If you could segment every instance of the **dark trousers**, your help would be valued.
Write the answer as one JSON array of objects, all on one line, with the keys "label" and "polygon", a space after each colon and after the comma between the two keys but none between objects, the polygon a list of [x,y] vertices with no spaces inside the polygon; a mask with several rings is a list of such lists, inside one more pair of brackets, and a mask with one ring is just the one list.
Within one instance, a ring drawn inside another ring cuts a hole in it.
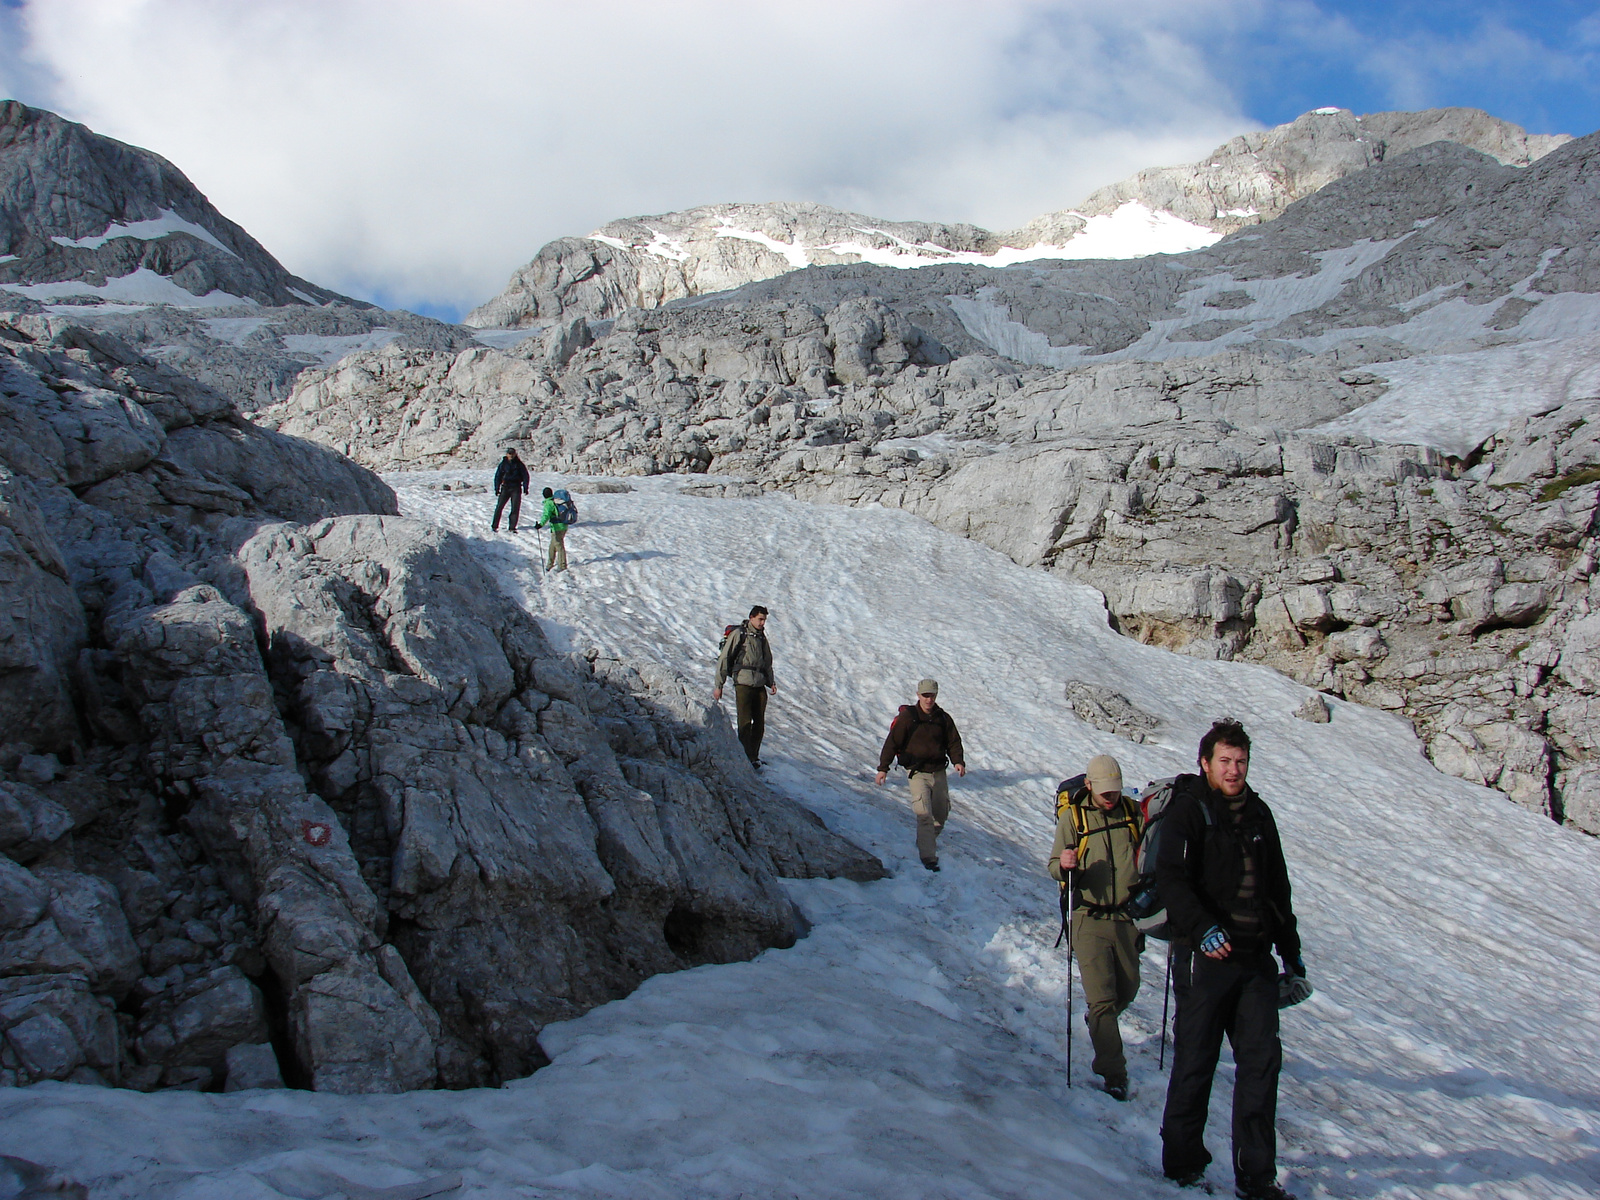
[{"label": "dark trousers", "polygon": [[521,492],[520,488],[513,487],[499,493],[492,520],[491,529],[497,532],[502,512],[509,501],[510,509],[508,517],[508,531],[516,533],[520,512],[520,506]]},{"label": "dark trousers", "polygon": [[735,684],[738,737],[751,763],[758,761],[760,748],[764,734],[764,717],[767,700],[767,690],[760,686],[748,686]]},{"label": "dark trousers", "polygon": [[1231,1043],[1236,1066],[1232,1124],[1233,1157],[1236,1180],[1242,1183],[1269,1182],[1275,1175],[1276,1144],[1275,1127],[1277,1083],[1282,1061],[1276,967],[1270,953],[1236,954],[1219,962],[1180,946],[1174,950],[1174,993],[1177,1002],[1173,1063],[1162,1126],[1163,1168],[1168,1177],[1179,1178],[1205,1168],[1212,1160],[1203,1140],[1213,1079],[1224,1034]]}]

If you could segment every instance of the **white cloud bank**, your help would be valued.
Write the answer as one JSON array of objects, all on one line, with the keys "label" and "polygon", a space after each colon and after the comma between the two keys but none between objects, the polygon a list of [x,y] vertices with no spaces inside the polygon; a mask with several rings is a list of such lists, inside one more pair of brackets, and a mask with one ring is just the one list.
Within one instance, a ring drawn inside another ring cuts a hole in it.
[{"label": "white cloud bank", "polygon": [[343,291],[415,305],[473,306],[498,291],[509,273],[552,237],[585,233],[607,220],[719,201],[813,199],[888,219],[966,220],[1001,229],[1080,201],[1092,188],[1146,166],[1190,160],[1251,125],[1197,47],[1256,4],[1246,0],[989,0],[985,3],[811,0],[807,4],[685,0],[681,3],[430,0],[31,0],[16,21],[0,81],[19,96],[169,158],[294,272]]}]

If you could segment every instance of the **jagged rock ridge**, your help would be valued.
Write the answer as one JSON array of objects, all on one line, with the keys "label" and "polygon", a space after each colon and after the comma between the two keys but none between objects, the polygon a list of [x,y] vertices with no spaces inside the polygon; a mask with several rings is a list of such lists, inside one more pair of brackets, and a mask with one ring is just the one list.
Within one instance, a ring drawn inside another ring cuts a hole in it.
[{"label": "jagged rock ridge", "polygon": [[612,317],[629,307],[654,307],[677,299],[713,293],[812,266],[866,263],[903,267],[958,263],[998,266],[1050,258],[1117,258],[1197,249],[1241,228],[1278,217],[1289,204],[1345,176],[1431,142],[1444,140],[1476,150],[1506,165],[1525,166],[1569,139],[1562,135],[1533,135],[1474,109],[1450,109],[1358,115],[1334,108],[1306,114],[1290,124],[1233,139],[1199,164],[1148,170],[1096,192],[1075,209],[1048,214],[1013,232],[993,233],[970,225],[883,221],[810,203],[716,204],[673,213],[610,222],[585,238],[565,238],[549,244],[514,274],[505,291],[467,316],[469,326],[516,329],[569,316]]}]

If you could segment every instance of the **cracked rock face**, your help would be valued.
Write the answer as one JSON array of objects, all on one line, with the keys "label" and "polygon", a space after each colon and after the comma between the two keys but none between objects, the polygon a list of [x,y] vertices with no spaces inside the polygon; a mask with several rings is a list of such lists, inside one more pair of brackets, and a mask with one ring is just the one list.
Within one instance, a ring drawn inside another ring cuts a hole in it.
[{"label": "cracked rock face", "polygon": [[677,681],[614,662],[560,658],[454,538],[393,516],[394,495],[370,473],[322,447],[253,426],[221,395],[101,330],[25,314],[0,325],[0,596],[7,598],[0,699],[8,741],[0,746],[0,1085],[53,1079],[141,1088],[235,1089],[279,1084],[358,1093],[493,1083],[537,1068],[541,1025],[626,993],[650,974],[791,945],[804,924],[775,881],[779,875],[877,878],[881,865],[760,785],[720,714],[688,698]]},{"label": "cracked rock face", "polygon": [[371,516],[264,530],[239,550],[272,665],[300,733],[299,760],[352,832],[349,854],[381,898],[375,926],[397,949],[437,1017],[441,1082],[463,1086],[517,1077],[539,1066],[538,1029],[627,992],[649,974],[704,962],[730,961],[795,941],[804,924],[775,883],[776,874],[877,876],[879,867],[738,769],[726,724],[667,677],[647,683],[623,664],[559,658],[527,615],[502,596],[456,537],[414,522]]}]

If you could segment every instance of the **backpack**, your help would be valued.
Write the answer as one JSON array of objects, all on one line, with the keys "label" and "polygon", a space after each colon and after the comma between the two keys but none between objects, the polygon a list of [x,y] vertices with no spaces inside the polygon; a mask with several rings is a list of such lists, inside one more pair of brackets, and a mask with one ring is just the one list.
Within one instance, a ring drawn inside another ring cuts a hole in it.
[{"label": "backpack", "polygon": [[[1171,941],[1175,933],[1168,927],[1166,910],[1160,903],[1156,882],[1155,871],[1166,816],[1178,776],[1150,782],[1136,800],[1144,817],[1144,835],[1136,850],[1137,879],[1125,909],[1138,929],[1148,937],[1166,941]],[[1209,806],[1200,804],[1207,827],[1214,821]]]},{"label": "backpack", "polygon": [[553,489],[552,498],[555,502],[557,519],[561,524],[570,526],[578,522],[578,510],[568,490],[564,489]]},{"label": "backpack", "polygon": [[[1078,834],[1076,852],[1081,859],[1086,850],[1089,832],[1083,807],[1072,803],[1072,798],[1086,786],[1086,775],[1080,774],[1062,781],[1057,785],[1055,809],[1058,824],[1063,810],[1070,810],[1075,830]],[[1130,912],[1145,883],[1145,877],[1143,873],[1145,834],[1136,832],[1136,864],[1139,874],[1126,906]],[[1136,808],[1139,799],[1124,794],[1120,803],[1125,820],[1111,824],[1107,828],[1118,828],[1124,825],[1132,825],[1137,831]],[[1066,883],[1060,885],[1061,931],[1056,943],[1058,947],[1068,933],[1068,917],[1070,902]]]},{"label": "backpack", "polygon": [[732,639],[735,644],[728,658],[730,679],[739,671],[739,659],[742,652],[742,645],[745,635],[745,623],[739,623],[726,625],[718,645],[718,661],[720,662],[723,651]]}]

